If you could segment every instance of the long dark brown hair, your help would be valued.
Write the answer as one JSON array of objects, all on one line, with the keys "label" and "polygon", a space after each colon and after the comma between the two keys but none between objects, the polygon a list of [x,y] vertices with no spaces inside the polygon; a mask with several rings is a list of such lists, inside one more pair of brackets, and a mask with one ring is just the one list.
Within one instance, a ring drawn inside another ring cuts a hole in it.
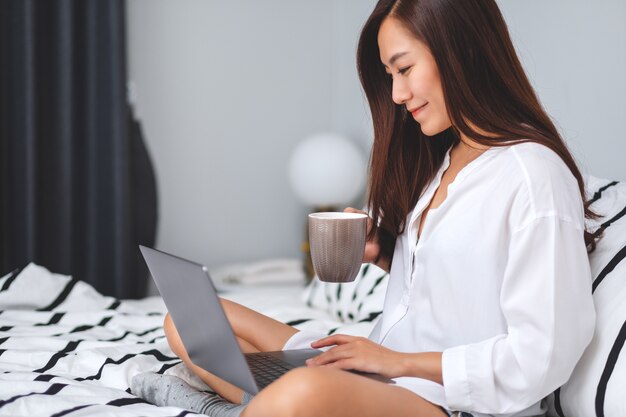
[{"label": "long dark brown hair", "polygon": [[[375,227],[371,230],[370,239],[378,234],[382,257],[391,260],[397,236],[404,231],[406,217],[441,165],[448,149],[459,142],[461,133],[478,143],[490,146],[505,146],[513,143],[534,142],[547,146],[560,156],[577,180],[584,204],[586,218],[598,217],[590,209],[585,194],[582,175],[559,133],[540,103],[521,65],[511,41],[506,24],[495,0],[380,0],[362,29],[357,52],[357,64],[360,78],[371,109],[374,131],[374,141],[370,162],[368,201]],[[392,85],[381,62],[377,38],[380,26],[386,17],[392,17],[428,46],[438,67],[444,96],[452,127],[432,137],[426,137],[403,105],[395,105],[392,100]],[[589,251],[595,249],[594,236],[585,230],[584,239]]]}]

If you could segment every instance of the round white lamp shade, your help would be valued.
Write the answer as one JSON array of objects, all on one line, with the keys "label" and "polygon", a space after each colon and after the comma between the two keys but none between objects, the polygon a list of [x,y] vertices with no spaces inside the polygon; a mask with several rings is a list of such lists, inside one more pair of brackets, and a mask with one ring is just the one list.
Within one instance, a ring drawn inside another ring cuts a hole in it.
[{"label": "round white lamp shade", "polygon": [[291,156],[288,169],[290,182],[297,196],[305,203],[312,206],[337,206],[351,202],[357,197],[362,190],[366,179],[366,162],[362,152],[354,143],[342,136],[330,133],[325,133],[312,136],[302,141],[294,150]]}]

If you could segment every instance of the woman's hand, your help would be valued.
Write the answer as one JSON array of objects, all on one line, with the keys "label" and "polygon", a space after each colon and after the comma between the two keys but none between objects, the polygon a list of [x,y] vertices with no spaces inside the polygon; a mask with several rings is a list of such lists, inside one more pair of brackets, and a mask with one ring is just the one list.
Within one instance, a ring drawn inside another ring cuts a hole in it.
[{"label": "woman's hand", "polygon": [[[389,273],[389,264],[388,260],[380,259],[380,244],[376,235],[374,238],[370,240],[368,239],[365,246],[365,250],[363,259],[363,263],[373,263],[385,270]],[[372,220],[369,216],[367,212],[350,207],[346,208],[343,212],[352,213],[356,213],[368,215],[367,228],[367,233],[371,232],[372,224]]]},{"label": "woman's hand", "polygon": [[336,345],[327,351],[317,356],[306,361],[308,366],[324,366],[372,373],[376,373],[388,378],[393,378],[405,375],[404,365],[405,359],[405,354],[388,349],[366,338],[346,335],[333,335],[311,343],[311,348],[319,348]]},{"label": "woman's hand", "polygon": [[430,380],[443,385],[442,366],[442,352],[403,353],[388,349],[366,338],[346,335],[334,335],[319,340],[311,344],[311,348],[320,348],[330,346],[335,346],[323,353],[306,361],[308,366],[324,366],[379,374],[389,379],[404,376],[412,376]]}]

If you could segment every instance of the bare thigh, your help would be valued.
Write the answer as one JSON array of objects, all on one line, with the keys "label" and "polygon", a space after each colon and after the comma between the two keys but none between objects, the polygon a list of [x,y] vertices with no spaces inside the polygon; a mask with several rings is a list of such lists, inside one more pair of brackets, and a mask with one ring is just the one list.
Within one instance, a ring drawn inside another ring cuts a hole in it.
[{"label": "bare thigh", "polygon": [[242,417],[285,417],[289,416],[308,417],[382,417],[386,416],[403,417],[447,417],[443,410],[415,394],[407,389],[386,384],[343,371],[327,368],[299,368],[289,372],[255,396],[243,412]]},{"label": "bare thigh", "polygon": [[220,299],[229,321],[237,337],[243,339],[254,346],[259,351],[277,351],[282,349],[285,344],[298,330],[293,327],[288,325],[241,305],[230,300]]},{"label": "bare thigh", "polygon": [[[221,299],[227,317],[236,335],[242,352],[247,353],[266,351],[280,350],[291,336],[296,333],[296,329],[231,301]],[[164,322],[164,328],[168,343],[173,352],[203,381],[223,397],[232,402],[239,403],[243,395],[243,391],[237,387],[208,372],[191,361],[181,340],[173,321],[168,312]]]}]

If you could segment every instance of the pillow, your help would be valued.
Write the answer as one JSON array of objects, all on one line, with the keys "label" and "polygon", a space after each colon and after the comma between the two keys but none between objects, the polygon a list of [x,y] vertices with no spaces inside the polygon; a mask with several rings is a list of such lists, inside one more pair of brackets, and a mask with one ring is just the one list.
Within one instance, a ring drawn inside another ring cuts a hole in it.
[{"label": "pillow", "polygon": [[345,323],[371,322],[382,312],[389,274],[373,264],[363,264],[354,281],[347,283],[333,283],[323,282],[315,277],[305,290],[302,297],[307,306],[324,311]]},{"label": "pillow", "polygon": [[550,407],[549,415],[563,417],[603,417],[626,416],[626,401],[624,397],[624,387],[626,387],[626,350],[624,346],[626,333],[626,184],[587,176],[585,180],[588,197],[593,201],[591,209],[604,217],[588,222],[588,231],[602,230],[602,237],[598,240],[596,250],[589,255],[593,283],[592,288],[597,317],[595,334],[567,383],[557,390],[547,401]]}]

